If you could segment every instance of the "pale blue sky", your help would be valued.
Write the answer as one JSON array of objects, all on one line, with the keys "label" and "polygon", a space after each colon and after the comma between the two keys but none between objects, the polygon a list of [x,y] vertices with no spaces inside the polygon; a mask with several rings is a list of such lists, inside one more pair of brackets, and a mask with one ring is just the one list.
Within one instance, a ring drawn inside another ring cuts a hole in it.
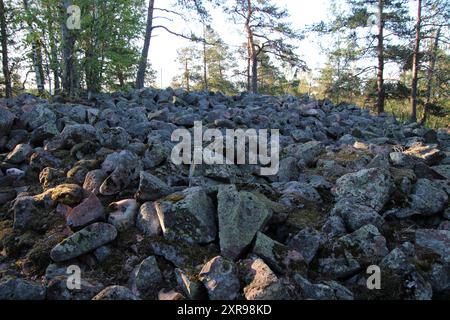
[{"label": "pale blue sky", "polygon": [[[165,31],[157,30],[152,40],[150,48],[150,61],[155,69],[158,73],[158,85],[160,84],[162,71],[162,81],[163,87],[169,86],[173,78],[178,72],[178,66],[175,62],[177,55],[177,49],[189,45],[189,41],[180,38],[166,33]],[[295,28],[302,29],[306,25],[321,21],[327,19],[329,10],[330,0],[274,0],[276,4],[289,10],[291,16],[290,20]],[[245,41],[245,35],[243,31],[240,27],[230,22],[221,10],[217,9],[212,12],[212,26],[219,33],[226,43],[232,46],[237,46]],[[313,35],[300,42],[298,52],[307,63],[310,68],[314,69],[319,67],[325,62],[325,57],[321,54],[320,49],[317,43],[317,35]],[[186,33],[193,31],[200,33],[202,28],[197,23],[187,22],[176,19],[172,22],[160,20],[160,23],[170,26],[178,32],[182,31]],[[161,8],[171,8],[172,1],[168,0],[155,0],[155,6]]]}]

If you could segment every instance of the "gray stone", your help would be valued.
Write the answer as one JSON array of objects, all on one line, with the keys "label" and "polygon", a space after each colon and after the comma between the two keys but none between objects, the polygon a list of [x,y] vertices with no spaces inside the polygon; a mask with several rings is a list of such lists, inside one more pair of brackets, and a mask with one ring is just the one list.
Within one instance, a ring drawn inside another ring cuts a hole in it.
[{"label": "gray stone", "polygon": [[355,258],[359,261],[363,261],[376,262],[380,260],[388,254],[389,252],[386,246],[386,239],[381,235],[379,231],[374,225],[368,224],[361,228],[348,235],[342,237],[338,239],[338,243],[343,245],[347,249],[353,251]]},{"label": "gray stone", "polygon": [[305,260],[301,253],[278,242],[258,231],[253,249],[253,253],[260,257],[274,270],[279,273],[286,273],[287,270],[294,270],[298,272],[306,270]]},{"label": "gray stone", "polygon": [[46,289],[43,285],[30,281],[18,278],[14,278],[12,279],[7,279],[4,281],[0,282],[0,300],[44,300],[46,296]]},{"label": "gray stone", "polygon": [[130,286],[132,291],[136,296],[145,297],[152,296],[156,296],[158,290],[158,286],[162,283],[163,279],[161,272],[159,268],[156,260],[154,256],[150,256],[142,261],[138,266],[134,269],[130,278]]},{"label": "gray stone", "polygon": [[416,245],[429,250],[441,256],[443,262],[450,263],[450,231],[446,230],[422,229],[417,229],[415,235]]},{"label": "gray stone", "polygon": [[161,228],[157,212],[155,208],[155,202],[145,202],[140,208],[137,218],[137,226],[145,235],[152,236],[158,236],[161,232]]},{"label": "gray stone", "polygon": [[307,263],[310,264],[314,258],[319,248],[325,242],[325,238],[318,230],[307,228],[302,230],[289,241],[287,245],[298,251],[304,258]]},{"label": "gray stone", "polygon": [[264,262],[260,259],[255,259],[253,260],[244,261],[247,268],[247,273],[244,278],[248,284],[244,287],[244,295],[247,300],[286,300],[291,298],[282,282]]},{"label": "gray stone", "polygon": [[448,195],[434,184],[433,182],[427,179],[419,179],[415,185],[412,194],[410,195],[411,201],[410,206],[412,210],[418,214],[427,216],[432,215],[438,213],[443,210],[448,200]]},{"label": "gray stone", "polygon": [[220,256],[217,256],[205,264],[199,274],[199,278],[207,289],[210,300],[234,300],[239,296],[240,284],[237,272],[237,269],[233,262],[227,260]]},{"label": "gray stone", "polygon": [[366,205],[378,211],[382,209],[389,199],[393,186],[393,182],[389,173],[386,169],[378,168],[374,168],[370,169],[364,169],[355,173],[346,174],[337,180],[336,186],[333,190],[339,200],[342,199],[351,199],[356,203]]},{"label": "gray stone", "polygon": [[87,253],[112,241],[117,237],[117,231],[115,227],[109,224],[103,223],[95,223],[75,233],[57,245],[51,250],[50,255],[53,261],[58,262],[69,260],[77,257],[83,254]]},{"label": "gray stone", "polygon": [[138,209],[138,205],[135,199],[128,199],[112,203],[108,206],[114,211],[110,213],[108,218],[108,222],[115,226],[118,231],[122,232],[130,228],[135,225],[136,217]]},{"label": "gray stone", "polygon": [[164,237],[169,240],[173,240],[178,239],[190,243],[202,244],[211,242],[215,240],[217,235],[217,228],[215,219],[216,211],[211,198],[206,193],[202,188],[198,187],[185,189],[182,193],[173,194],[158,202],[155,205]]},{"label": "gray stone", "polygon": [[375,210],[371,208],[361,204],[353,203],[353,201],[347,199],[343,199],[337,202],[332,211],[330,215],[336,215],[342,218],[350,232],[352,232],[368,224],[371,224],[379,228],[384,224],[384,220]]},{"label": "gray stone", "polygon": [[165,182],[149,173],[144,171],[140,172],[140,182],[138,191],[136,195],[137,199],[141,201],[154,201],[163,198],[171,193],[171,189]]},{"label": "gray stone", "polygon": [[271,210],[258,197],[251,193],[243,191],[238,192],[235,186],[220,186],[218,193],[218,208],[219,236],[221,251],[223,256],[233,260],[239,258],[253,240],[257,232],[263,228],[272,215]]},{"label": "gray stone", "polygon": [[176,268],[175,271],[175,275],[177,282],[179,286],[182,290],[189,300],[204,300],[208,297],[208,293],[202,282],[195,276],[184,271],[184,270]]},{"label": "gray stone", "polygon": [[0,107],[0,138],[4,136],[8,135],[14,122],[15,118],[14,114],[12,113],[7,109],[3,107]]},{"label": "gray stone", "polygon": [[18,144],[14,149],[14,150],[9,153],[6,158],[6,161],[13,164],[20,164],[26,161],[30,157],[33,152],[33,150],[31,146],[27,144]]},{"label": "gray stone", "polygon": [[115,286],[110,286],[104,289],[95,296],[92,300],[139,300],[139,298],[135,295],[133,293],[130,289],[127,288],[122,286],[114,285]]}]

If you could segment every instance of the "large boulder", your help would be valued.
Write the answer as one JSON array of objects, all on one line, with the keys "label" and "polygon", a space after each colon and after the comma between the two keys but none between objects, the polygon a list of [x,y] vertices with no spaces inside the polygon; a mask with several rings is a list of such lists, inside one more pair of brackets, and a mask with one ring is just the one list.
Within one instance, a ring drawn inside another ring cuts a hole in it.
[{"label": "large boulder", "polygon": [[182,192],[171,195],[159,201],[155,204],[161,227],[165,238],[169,240],[174,240],[176,239],[195,244],[209,243],[215,240],[217,235],[216,217],[216,211],[212,200],[201,187],[194,187],[186,189]]},{"label": "large boulder", "polygon": [[440,212],[444,209],[446,204],[448,201],[448,197],[447,193],[438,187],[434,182],[427,179],[419,179],[415,185],[412,193],[410,196],[411,199],[410,206],[413,212],[422,215],[427,216],[435,214]]},{"label": "large boulder", "polygon": [[244,263],[244,280],[247,284],[244,289],[244,295],[247,300],[286,300],[291,298],[280,278],[278,278],[272,270],[265,264],[263,260],[258,258],[259,259],[244,260],[243,265]]},{"label": "large boulder", "polygon": [[50,252],[50,256],[53,261],[58,262],[66,261],[87,253],[112,241],[117,237],[117,230],[113,225],[105,223],[95,223],[75,233],[54,247]]},{"label": "large boulder", "polygon": [[135,197],[141,201],[154,201],[160,199],[165,196],[169,195],[171,192],[171,188],[163,181],[157,177],[147,172],[143,171],[140,174],[140,182],[138,191]]},{"label": "large boulder", "polygon": [[217,256],[205,264],[199,274],[199,278],[207,289],[210,300],[234,300],[239,296],[240,284],[237,269],[233,262],[227,260],[220,256]]},{"label": "large boulder", "polygon": [[15,118],[14,114],[9,111],[8,109],[1,107],[0,108],[0,138],[4,136],[8,135],[14,122]]},{"label": "large boulder", "polygon": [[272,211],[259,197],[252,193],[245,191],[238,192],[235,186],[220,186],[218,193],[218,210],[219,236],[221,251],[223,256],[230,259],[237,259],[244,253],[253,240],[257,232],[261,230],[272,216]]},{"label": "large boulder", "polygon": [[368,224],[350,234],[349,234],[338,239],[337,245],[340,245],[342,249],[350,251],[357,260],[361,262],[375,262],[379,261],[389,253],[389,252],[386,246],[386,240],[374,225]]},{"label": "large boulder", "polygon": [[72,228],[80,228],[104,218],[104,208],[102,204],[95,194],[91,193],[89,197],[84,200],[81,204],[72,209],[68,215],[67,220],[67,225]]},{"label": "large boulder", "polygon": [[354,202],[368,206],[378,211],[382,209],[389,199],[393,186],[393,182],[389,172],[385,169],[381,168],[372,168],[370,169],[364,169],[357,172],[344,175],[336,181],[336,185],[333,190],[338,199],[350,199]]},{"label": "large boulder", "polygon": [[342,218],[347,228],[352,232],[368,224],[371,224],[379,228],[383,225],[384,221],[383,217],[379,215],[377,211],[370,207],[357,203],[353,203],[353,201],[346,199],[342,199],[335,205],[330,215],[335,215]]},{"label": "large boulder", "polygon": [[0,282],[0,300],[44,300],[46,296],[46,289],[43,285],[30,281],[18,278],[12,278],[5,281]]},{"label": "large boulder", "polygon": [[418,229],[415,234],[416,245],[428,250],[440,256],[443,262],[450,263],[450,231],[446,230],[422,229]]}]

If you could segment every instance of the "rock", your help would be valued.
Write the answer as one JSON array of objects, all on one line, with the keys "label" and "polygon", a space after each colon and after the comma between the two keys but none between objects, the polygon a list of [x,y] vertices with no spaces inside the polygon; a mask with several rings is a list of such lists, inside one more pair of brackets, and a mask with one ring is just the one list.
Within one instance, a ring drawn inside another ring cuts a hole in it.
[{"label": "rock", "polygon": [[151,149],[145,151],[144,157],[143,160],[144,169],[147,170],[155,168],[159,166],[166,161],[166,160],[170,154],[170,149],[162,145],[153,145]]},{"label": "rock", "polygon": [[136,217],[138,209],[138,205],[135,199],[130,199],[124,200],[113,203],[108,206],[115,211],[111,212],[108,218],[108,222],[115,226],[118,231],[122,232],[135,225]]},{"label": "rock", "polygon": [[293,157],[288,157],[280,161],[280,165],[278,173],[278,181],[281,182],[286,182],[293,181],[297,180],[299,175],[299,171],[297,163],[297,159]]},{"label": "rock", "polygon": [[101,284],[94,281],[88,281],[87,279],[81,278],[80,289],[72,290],[68,289],[67,282],[67,276],[57,276],[50,280],[47,286],[47,300],[90,300],[105,287]]},{"label": "rock", "polygon": [[75,184],[63,184],[51,189],[47,192],[51,195],[51,199],[56,202],[68,205],[70,206],[75,205],[80,203],[83,197],[83,189],[79,186]]},{"label": "rock", "polygon": [[450,262],[450,231],[446,230],[422,229],[418,229],[415,233],[415,240],[417,245],[434,253],[440,256],[443,262],[447,263]]},{"label": "rock", "polygon": [[244,295],[247,300],[286,300],[291,298],[282,282],[264,262],[260,259],[253,260],[243,261],[246,265],[246,273],[244,278],[248,284],[244,289]]},{"label": "rock", "polygon": [[12,113],[7,109],[3,107],[0,107],[0,137],[8,135],[14,122],[15,118],[14,114]]},{"label": "rock", "polygon": [[438,213],[443,210],[448,200],[448,195],[434,184],[433,182],[427,179],[419,179],[414,187],[413,192],[410,196],[411,200],[410,207],[413,211],[415,213],[426,216],[432,215]]},{"label": "rock", "polygon": [[39,182],[45,189],[53,187],[55,187],[63,180],[64,180],[65,175],[63,170],[53,169],[55,168],[45,167],[39,174]]},{"label": "rock", "polygon": [[295,270],[296,272],[305,271],[306,267],[305,260],[301,253],[282,244],[272,239],[260,232],[258,232],[253,249],[253,253],[260,257],[274,270],[279,273],[285,273],[289,271]]},{"label": "rock", "polygon": [[107,148],[112,149],[123,149],[127,147],[131,138],[125,129],[120,127],[115,127],[111,128],[104,128],[100,133],[100,141],[101,145]]},{"label": "rock", "polygon": [[309,299],[314,300],[336,300],[336,296],[334,291],[331,287],[324,284],[313,284],[303,277],[295,273],[294,278],[295,282],[300,288],[303,298],[309,300]]},{"label": "rock", "polygon": [[102,170],[100,169],[96,169],[98,170],[93,170],[88,172],[85,177],[83,185],[83,189],[96,195],[100,194],[99,193],[100,188],[103,182],[107,177],[106,173]]},{"label": "rock", "polygon": [[334,256],[326,258],[319,259],[319,263],[318,272],[328,277],[339,279],[346,279],[354,275],[355,275],[361,271],[361,266],[357,260],[353,256],[350,252],[344,250],[343,254],[336,257]]},{"label": "rock", "polygon": [[434,165],[439,163],[439,161],[443,159],[444,155],[437,147],[436,145],[423,145],[419,143],[414,145],[404,152],[405,154],[416,158],[422,160],[427,164],[430,165]]},{"label": "rock", "polygon": [[150,247],[154,255],[161,256],[174,265],[179,268],[188,268],[190,269],[201,264],[204,264],[218,253],[212,251],[207,248],[199,246],[194,246],[190,244],[183,242],[170,242],[163,239],[158,238],[156,241],[154,240],[149,243]]},{"label": "rock", "polygon": [[436,264],[433,264],[429,273],[430,277],[430,281],[432,286],[433,292],[442,293],[448,293],[450,290],[450,264],[440,264],[434,263]]},{"label": "rock", "polygon": [[45,141],[50,139],[59,134],[60,133],[55,124],[56,123],[45,123],[39,127],[34,130],[31,134],[29,141],[32,145],[36,146],[43,145]]},{"label": "rock", "polygon": [[122,286],[114,285],[115,286],[110,286],[104,289],[95,296],[92,300],[139,300],[139,298],[134,295],[131,290],[127,288]]},{"label": "rock", "polygon": [[108,155],[102,165],[102,169],[107,173],[111,173],[102,184],[99,189],[100,193],[107,196],[118,194],[129,186],[139,175],[142,169],[142,165],[140,160],[137,155],[132,152],[127,150],[121,151]]},{"label": "rock", "polygon": [[355,257],[358,261],[363,261],[376,262],[380,260],[388,254],[389,252],[386,246],[386,239],[381,235],[379,231],[374,225],[368,224],[361,228],[348,235],[342,237],[337,240],[341,244],[347,249],[353,252]]},{"label": "rock", "polygon": [[323,143],[318,141],[310,141],[300,145],[295,145],[294,152],[294,156],[298,159],[303,160],[305,164],[309,166],[313,164],[315,159],[323,153],[325,152],[325,147]]},{"label": "rock", "polygon": [[437,166],[433,166],[431,169],[435,171],[439,174],[448,179],[450,179],[450,165],[441,165]]},{"label": "rock", "polygon": [[73,125],[68,125],[64,128],[59,136],[61,143],[61,147],[66,148],[70,148],[79,143],[87,141],[98,141],[98,134],[95,128],[88,124],[75,124]]},{"label": "rock", "polygon": [[15,199],[17,195],[17,192],[13,189],[8,189],[10,190],[0,191],[0,206],[4,205],[4,204]]},{"label": "rock", "polygon": [[60,243],[51,250],[50,255],[51,259],[56,262],[60,262],[72,259],[89,252],[114,240],[117,235],[117,231],[115,227],[109,224],[103,223],[95,223],[75,233]]},{"label": "rock", "polygon": [[227,300],[229,301],[234,300],[239,296],[240,284],[237,273],[237,269],[233,262],[227,260],[220,256],[217,256],[205,264],[199,274],[199,278],[207,290],[208,294],[210,300]]},{"label": "rock", "polygon": [[16,230],[22,230],[35,229],[38,227],[37,224],[39,221],[39,212],[36,201],[33,197],[29,196],[16,197],[16,199],[12,205],[12,209],[14,220],[13,228]]},{"label": "rock", "polygon": [[248,247],[253,240],[257,232],[263,228],[272,215],[271,211],[258,197],[251,193],[244,191],[238,192],[235,186],[221,186],[218,192],[218,209],[219,235],[220,244],[222,255],[226,258],[234,260],[240,257]]},{"label": "rock", "polygon": [[327,220],[322,227],[321,231],[327,235],[327,238],[331,239],[342,236],[346,234],[346,229],[345,224],[341,217],[337,216],[330,216]]},{"label": "rock", "polygon": [[415,164],[414,158],[402,152],[393,152],[389,155],[392,163],[396,166],[400,167],[413,168]]},{"label": "rock", "polygon": [[158,300],[165,301],[172,301],[183,300],[185,299],[183,295],[180,293],[173,290],[167,291],[163,289],[158,294]]},{"label": "rock", "polygon": [[46,289],[43,285],[33,282],[18,278],[14,278],[12,279],[7,279],[4,281],[0,282],[0,300],[44,300],[46,296]]},{"label": "rock", "polygon": [[194,276],[189,274],[183,270],[176,268],[175,271],[175,275],[177,282],[179,286],[182,290],[189,300],[204,300],[208,297],[208,293],[200,280],[199,280]]},{"label": "rock", "polygon": [[342,199],[336,204],[331,213],[331,215],[336,215],[342,218],[344,222],[348,229],[352,232],[368,224],[371,224],[379,228],[383,225],[384,219],[373,209],[364,205],[358,204],[346,199]]},{"label": "rock", "polygon": [[130,278],[130,286],[133,293],[137,296],[143,297],[154,296],[158,293],[158,287],[163,280],[161,272],[154,256],[150,256],[142,261],[134,270]]},{"label": "rock", "polygon": [[158,178],[149,173],[142,171],[140,174],[140,182],[138,191],[135,197],[141,201],[154,201],[160,199],[165,196],[170,195],[171,191],[170,187],[164,182]]},{"label": "rock", "polygon": [[102,204],[95,194],[91,193],[89,197],[82,202],[82,203],[71,210],[67,218],[67,225],[74,229],[83,227],[100,220],[104,219],[104,208]]},{"label": "rock", "polygon": [[313,260],[320,246],[324,244],[325,240],[324,236],[319,232],[311,228],[307,228],[302,230],[296,235],[288,242],[288,246],[293,248],[300,253],[303,257],[307,264],[310,264]]},{"label": "rock", "polygon": [[178,239],[193,244],[202,244],[209,243],[215,240],[217,235],[217,228],[215,219],[216,211],[211,198],[207,195],[205,191],[199,187],[195,187],[186,189],[180,193],[173,194],[155,203],[155,206],[163,233],[165,238],[169,240],[173,240]]},{"label": "rock", "polygon": [[336,181],[336,186],[333,190],[338,199],[338,200],[347,198],[357,203],[368,206],[378,211],[382,209],[389,199],[393,186],[393,182],[388,171],[381,168],[373,168],[371,169],[364,169],[355,173],[346,174]]},{"label": "rock", "polygon": [[31,146],[27,144],[18,144],[14,149],[14,150],[9,153],[6,158],[6,161],[13,164],[20,164],[26,161],[33,152],[33,150]]},{"label": "rock", "polygon": [[145,235],[152,236],[158,236],[161,232],[161,228],[157,212],[156,211],[154,202],[146,202],[141,206],[137,217],[137,221],[136,225]]},{"label": "rock", "polygon": [[282,196],[280,201],[288,205],[292,205],[292,203],[299,199],[304,199],[313,202],[321,202],[322,200],[320,195],[315,188],[313,188],[310,184],[294,181],[283,184],[275,184],[275,188],[281,192]]}]

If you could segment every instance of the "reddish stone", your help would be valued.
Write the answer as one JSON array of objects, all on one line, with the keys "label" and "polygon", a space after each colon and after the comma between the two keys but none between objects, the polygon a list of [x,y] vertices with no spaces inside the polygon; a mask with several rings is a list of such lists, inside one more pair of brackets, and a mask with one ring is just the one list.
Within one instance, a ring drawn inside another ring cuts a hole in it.
[{"label": "reddish stone", "polygon": [[59,203],[56,208],[56,212],[61,216],[67,219],[71,212],[72,208],[70,206],[60,203]]},{"label": "reddish stone", "polygon": [[95,194],[91,193],[89,197],[82,202],[81,204],[74,208],[72,210],[68,216],[67,221],[67,225],[72,228],[79,228],[104,218],[104,208],[102,204]]}]

